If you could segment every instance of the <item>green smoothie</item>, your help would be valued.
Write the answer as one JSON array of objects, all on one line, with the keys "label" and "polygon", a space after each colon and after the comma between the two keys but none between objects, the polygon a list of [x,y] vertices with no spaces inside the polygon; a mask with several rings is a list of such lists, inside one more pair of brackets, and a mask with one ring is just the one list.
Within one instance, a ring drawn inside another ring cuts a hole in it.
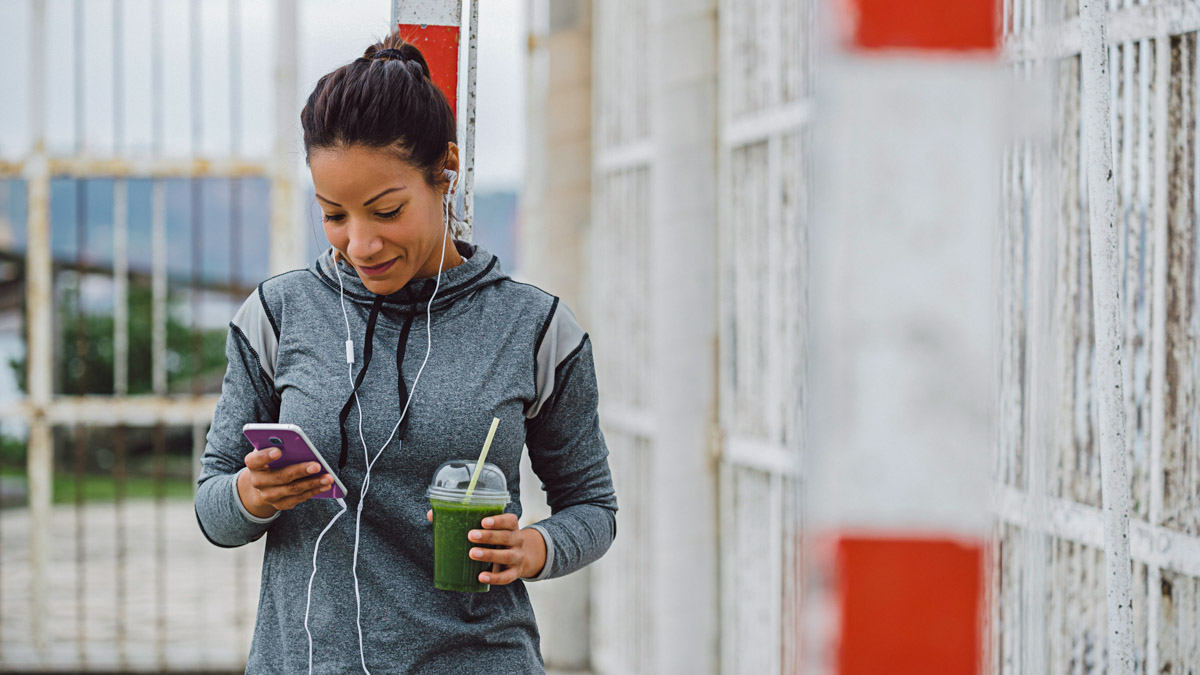
[{"label": "green smoothie", "polygon": [[495,547],[471,542],[468,538],[469,531],[482,528],[481,522],[485,517],[503,514],[505,506],[501,504],[474,504],[431,498],[430,502],[433,512],[434,558],[434,584],[437,589],[454,591],[487,592],[491,585],[478,582],[479,574],[490,569],[492,563],[470,559],[469,552],[473,547],[490,548]]}]

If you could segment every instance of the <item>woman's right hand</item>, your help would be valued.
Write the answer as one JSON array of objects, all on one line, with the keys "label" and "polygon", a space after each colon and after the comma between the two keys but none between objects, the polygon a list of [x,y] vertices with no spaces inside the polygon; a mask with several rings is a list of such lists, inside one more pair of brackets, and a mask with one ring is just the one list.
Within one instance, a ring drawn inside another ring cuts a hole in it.
[{"label": "woman's right hand", "polygon": [[241,473],[238,478],[238,492],[243,504],[249,512],[258,517],[266,518],[281,510],[287,510],[328,489],[333,480],[332,475],[312,476],[322,468],[318,462],[303,462],[272,470],[268,464],[282,455],[278,448],[251,451],[244,459],[248,470]]}]

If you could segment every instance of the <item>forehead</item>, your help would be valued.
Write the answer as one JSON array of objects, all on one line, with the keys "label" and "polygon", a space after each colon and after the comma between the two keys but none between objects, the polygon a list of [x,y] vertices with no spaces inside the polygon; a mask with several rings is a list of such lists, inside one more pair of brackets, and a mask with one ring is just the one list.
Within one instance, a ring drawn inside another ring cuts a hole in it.
[{"label": "forehead", "polygon": [[425,183],[419,171],[409,163],[398,159],[388,151],[355,146],[348,148],[331,149],[325,148],[312,151],[309,156],[309,167],[312,175],[315,191],[330,200],[343,204],[359,205],[385,189],[401,186],[414,187]]}]

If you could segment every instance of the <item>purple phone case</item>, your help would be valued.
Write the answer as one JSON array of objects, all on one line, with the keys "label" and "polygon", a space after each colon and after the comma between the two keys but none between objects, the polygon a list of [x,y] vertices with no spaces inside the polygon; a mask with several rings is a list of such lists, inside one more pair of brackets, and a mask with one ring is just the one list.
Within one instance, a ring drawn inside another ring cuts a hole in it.
[{"label": "purple phone case", "polygon": [[[284,429],[274,430],[252,429],[243,432],[257,450],[274,447],[280,447],[282,452],[281,457],[272,461],[270,467],[275,469],[303,462],[316,461],[320,464],[312,449],[301,436],[293,431]],[[346,496],[336,482],[331,485],[329,490],[316,494],[313,498],[342,498]],[[271,437],[277,438],[282,441],[282,445],[272,442]],[[319,476],[329,472],[322,468],[315,476]]]}]

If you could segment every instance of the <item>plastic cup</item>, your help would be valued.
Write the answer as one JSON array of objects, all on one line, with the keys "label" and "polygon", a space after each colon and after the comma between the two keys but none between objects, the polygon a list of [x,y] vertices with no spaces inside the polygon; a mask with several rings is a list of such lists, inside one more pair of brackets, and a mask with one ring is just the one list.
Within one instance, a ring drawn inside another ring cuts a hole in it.
[{"label": "plastic cup", "polygon": [[433,513],[434,559],[434,585],[436,589],[469,592],[488,592],[490,585],[478,581],[479,574],[490,569],[492,563],[471,559],[468,552],[474,547],[495,548],[468,540],[469,531],[483,528],[481,522],[485,517],[502,514],[510,500],[503,472],[494,464],[484,462],[477,484],[471,495],[467,497],[467,488],[476,465],[476,460],[452,460],[441,465],[435,473],[427,493]]}]

